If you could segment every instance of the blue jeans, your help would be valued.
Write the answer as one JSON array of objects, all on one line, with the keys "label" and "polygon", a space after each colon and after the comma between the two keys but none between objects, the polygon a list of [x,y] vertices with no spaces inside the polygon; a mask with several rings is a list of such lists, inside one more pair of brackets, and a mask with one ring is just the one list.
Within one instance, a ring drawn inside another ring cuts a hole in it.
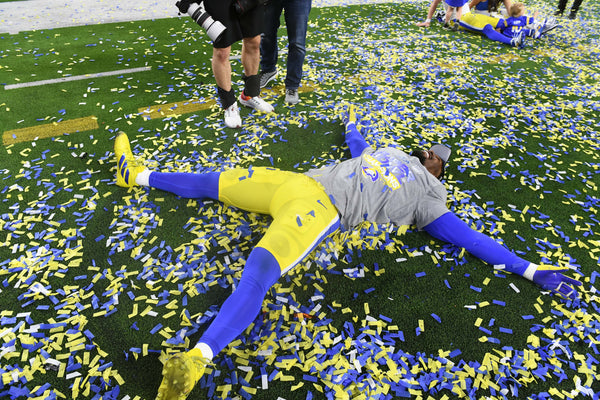
[{"label": "blue jeans", "polygon": [[287,72],[285,82],[286,89],[298,89],[302,76],[302,66],[304,61],[308,18],[311,8],[311,0],[272,0],[266,5],[265,18],[265,28],[262,36],[260,48],[261,56],[261,72],[271,72],[275,71],[278,57],[277,32],[280,26],[280,17],[283,10],[288,36],[288,43]]}]

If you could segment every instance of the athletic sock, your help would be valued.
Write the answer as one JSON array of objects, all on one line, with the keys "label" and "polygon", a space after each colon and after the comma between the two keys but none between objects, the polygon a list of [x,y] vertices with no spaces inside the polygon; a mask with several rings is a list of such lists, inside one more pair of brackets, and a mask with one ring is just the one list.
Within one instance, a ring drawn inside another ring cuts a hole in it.
[{"label": "athletic sock", "polygon": [[149,182],[151,173],[153,172],[148,169],[146,169],[138,173],[135,179],[135,183],[141,186],[149,186]]},{"label": "athletic sock", "polygon": [[194,348],[199,349],[202,354],[202,357],[207,359],[210,361],[214,357],[212,349],[208,345],[208,344],[202,342],[198,342],[195,346]]},{"label": "athletic sock", "polygon": [[217,93],[221,103],[221,105],[223,109],[227,109],[228,108],[236,102],[236,99],[235,94],[233,88],[228,91],[225,90],[220,87],[217,86]]},{"label": "athletic sock", "polygon": [[211,349],[213,354],[217,354],[231,342],[251,324],[259,313],[267,291],[277,280],[281,274],[280,266],[273,255],[267,250],[261,247],[256,247],[249,255],[240,281],[236,289],[225,301],[216,317],[204,333],[200,339],[200,343],[206,343]]},{"label": "athletic sock", "polygon": [[243,95],[250,97],[255,97],[260,95],[260,76],[257,74],[249,76],[242,76],[245,83],[245,87],[243,91]]},{"label": "athletic sock", "polygon": [[155,188],[173,193],[184,198],[208,198],[218,200],[219,182],[220,172],[196,173],[186,173],[182,172],[174,173],[169,173],[153,172],[149,177],[149,186]]}]

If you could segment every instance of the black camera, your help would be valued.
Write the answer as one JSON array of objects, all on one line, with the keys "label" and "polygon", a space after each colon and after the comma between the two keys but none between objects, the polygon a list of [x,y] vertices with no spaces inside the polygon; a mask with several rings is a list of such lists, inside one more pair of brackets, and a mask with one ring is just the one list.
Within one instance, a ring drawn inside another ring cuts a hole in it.
[{"label": "black camera", "polygon": [[214,20],[206,11],[203,1],[198,3],[182,0],[175,3],[181,13],[186,13],[198,24],[204,29],[212,41],[214,42],[220,38],[227,28],[219,21]]}]

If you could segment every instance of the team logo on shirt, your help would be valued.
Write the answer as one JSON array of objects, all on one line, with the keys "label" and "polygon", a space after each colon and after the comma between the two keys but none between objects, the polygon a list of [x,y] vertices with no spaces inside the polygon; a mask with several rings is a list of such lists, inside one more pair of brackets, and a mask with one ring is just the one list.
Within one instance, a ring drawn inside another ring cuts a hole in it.
[{"label": "team logo on shirt", "polygon": [[373,168],[365,167],[362,168],[363,175],[370,179],[370,180],[374,182],[378,180],[379,176],[379,174],[377,170]]},{"label": "team logo on shirt", "polygon": [[400,188],[402,182],[408,182],[416,179],[408,166],[408,160],[401,160],[390,155],[383,151],[377,151],[371,155],[367,155],[363,156],[365,161],[368,166],[364,166],[362,169],[363,176],[375,183],[380,179],[384,181],[386,185],[392,190]]}]

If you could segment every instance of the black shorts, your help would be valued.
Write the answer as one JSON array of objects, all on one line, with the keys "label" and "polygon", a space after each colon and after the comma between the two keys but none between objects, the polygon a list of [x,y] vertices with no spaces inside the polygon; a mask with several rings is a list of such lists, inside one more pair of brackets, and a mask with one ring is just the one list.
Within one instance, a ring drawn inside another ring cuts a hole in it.
[{"label": "black shorts", "polygon": [[205,9],[212,18],[221,22],[227,29],[220,38],[212,44],[214,48],[224,48],[228,47],[244,38],[249,38],[254,37],[263,33],[265,7],[263,2],[259,1],[257,6],[240,17],[236,12],[234,6],[235,0],[204,0]]}]

